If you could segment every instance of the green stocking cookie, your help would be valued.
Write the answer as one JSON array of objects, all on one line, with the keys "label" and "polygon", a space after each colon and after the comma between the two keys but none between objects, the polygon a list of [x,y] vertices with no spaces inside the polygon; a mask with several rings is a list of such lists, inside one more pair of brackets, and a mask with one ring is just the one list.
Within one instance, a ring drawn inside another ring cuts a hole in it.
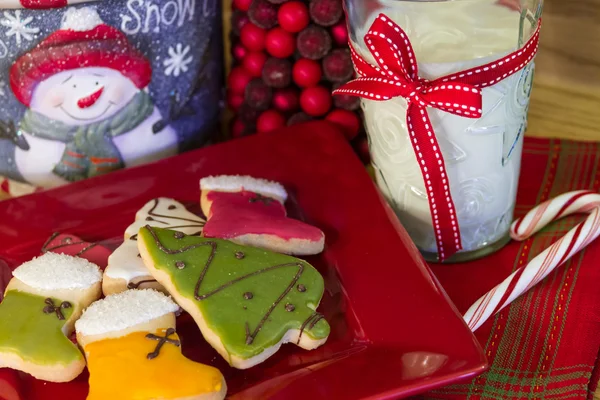
[{"label": "green stocking cookie", "polygon": [[101,289],[101,272],[97,266],[84,259],[55,253],[47,253],[39,257],[25,263],[13,271],[13,277],[6,290],[4,299],[0,305],[0,368],[7,367],[26,372],[39,379],[56,382],[66,382],[75,378],[83,371],[85,364],[84,356],[78,348],[68,337],[73,332],[74,322],[80,316],[84,308],[100,297]]},{"label": "green stocking cookie", "polygon": [[321,275],[308,262],[292,257],[256,248],[241,246],[225,240],[187,236],[175,231],[147,226],[140,230],[138,237],[138,247],[144,263],[151,273],[171,294],[180,305],[193,316],[206,340],[234,367],[242,369],[251,367],[263,361],[275,353],[283,343],[292,342],[305,349],[313,349],[323,344],[329,335],[330,328],[323,316],[315,311],[322,297],[324,285]]}]

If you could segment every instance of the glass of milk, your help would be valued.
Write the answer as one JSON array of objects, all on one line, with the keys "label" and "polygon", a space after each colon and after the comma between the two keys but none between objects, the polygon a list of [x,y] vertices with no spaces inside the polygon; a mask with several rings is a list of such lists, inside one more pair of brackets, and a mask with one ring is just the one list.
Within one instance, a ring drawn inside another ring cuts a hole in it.
[{"label": "glass of milk", "polygon": [[[513,217],[526,119],[534,72],[533,62],[522,70],[493,86],[483,89],[483,115],[479,120],[456,116],[437,109],[427,108],[444,157],[461,233],[463,250],[447,261],[464,261],[484,256],[504,246],[509,240],[508,232]],[[364,42],[364,37],[376,17],[382,12],[403,28],[411,41],[418,63],[420,77],[430,80],[490,62],[510,53],[522,46],[534,33],[541,14],[543,0],[345,0],[351,41],[362,57],[372,64],[376,64]],[[362,99],[362,106],[377,183],[421,252],[430,261],[437,261],[437,249],[428,201],[422,175],[409,139],[406,124],[407,103],[402,97],[382,102]]]}]

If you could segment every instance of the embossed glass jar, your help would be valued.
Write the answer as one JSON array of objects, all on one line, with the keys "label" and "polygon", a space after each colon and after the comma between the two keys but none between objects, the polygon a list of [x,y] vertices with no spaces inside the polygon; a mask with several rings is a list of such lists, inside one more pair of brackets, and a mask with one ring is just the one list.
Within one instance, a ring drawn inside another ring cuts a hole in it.
[{"label": "embossed glass jar", "polygon": [[[508,232],[513,216],[520,166],[521,153],[534,67],[533,61],[524,69],[491,87],[483,89],[483,116],[478,119],[465,118],[428,107],[428,112],[443,155],[460,228],[463,250],[446,261],[463,261],[480,257],[497,250],[509,241]],[[382,12],[405,30],[414,49],[421,77],[430,80],[497,60],[521,47],[534,33],[541,14],[542,0],[413,0],[345,0],[351,41],[361,56],[372,64],[376,64],[364,42],[364,37],[376,17]],[[406,127],[406,99],[400,97],[382,102],[362,99],[362,106],[377,183],[417,246],[428,260],[437,261],[437,248],[427,196],[421,172]]]},{"label": "embossed glass jar", "polygon": [[223,64],[222,57],[221,1],[213,0],[0,0],[0,160],[0,187],[5,177],[11,180],[10,191],[13,195],[24,194],[36,187],[47,188],[168,157],[206,143],[218,127],[221,108]]}]

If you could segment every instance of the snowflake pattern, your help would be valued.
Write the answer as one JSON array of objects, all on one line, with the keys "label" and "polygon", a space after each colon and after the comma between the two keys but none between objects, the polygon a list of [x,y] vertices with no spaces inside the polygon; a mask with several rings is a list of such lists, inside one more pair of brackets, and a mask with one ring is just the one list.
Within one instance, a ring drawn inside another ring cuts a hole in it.
[{"label": "snowflake pattern", "polygon": [[190,46],[188,45],[184,48],[182,44],[178,43],[174,48],[170,46],[168,50],[169,57],[162,63],[166,67],[164,72],[166,76],[171,76],[178,77],[182,73],[188,71],[188,65],[193,61],[193,56],[187,56],[190,51]]},{"label": "snowflake pattern", "polygon": [[8,28],[5,33],[7,37],[14,36],[16,41],[17,45],[21,44],[22,39],[29,41],[31,41],[39,31],[39,28],[27,26],[33,21],[33,17],[28,17],[22,20],[20,10],[16,10],[13,15],[7,11],[3,12],[4,19],[0,21],[0,24]]}]

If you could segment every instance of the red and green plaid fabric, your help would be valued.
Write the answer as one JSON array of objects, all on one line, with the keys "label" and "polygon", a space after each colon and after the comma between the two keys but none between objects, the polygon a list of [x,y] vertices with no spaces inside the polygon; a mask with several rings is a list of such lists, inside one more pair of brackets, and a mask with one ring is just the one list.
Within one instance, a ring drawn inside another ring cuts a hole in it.
[{"label": "red and green plaid fabric", "polygon": [[[591,399],[600,377],[600,239],[553,272],[541,283],[484,324],[476,334],[491,363],[489,371],[472,381],[447,387],[427,394],[425,399]],[[522,170],[516,212],[517,216],[522,215],[539,203],[565,192],[581,189],[600,190],[600,144],[553,140],[526,139],[523,153]],[[586,216],[572,216],[556,222],[525,242],[513,242],[497,253],[482,260],[456,265],[430,265],[460,311],[465,312],[472,303],[516,269],[525,264]]]}]

